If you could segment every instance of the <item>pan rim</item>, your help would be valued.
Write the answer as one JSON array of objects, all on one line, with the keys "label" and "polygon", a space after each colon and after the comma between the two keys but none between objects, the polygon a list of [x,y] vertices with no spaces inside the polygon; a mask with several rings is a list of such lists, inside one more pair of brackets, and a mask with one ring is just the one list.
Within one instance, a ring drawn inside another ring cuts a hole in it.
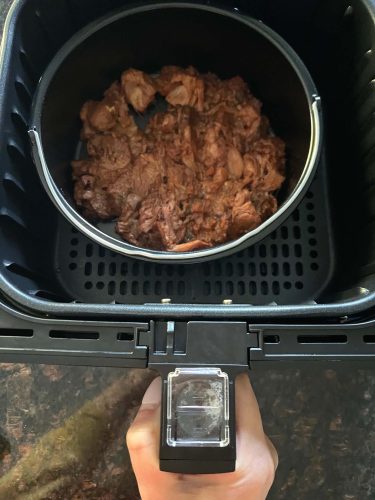
[{"label": "pan rim", "polygon": [[[158,4],[147,4],[132,8],[124,8],[91,23],[80,30],[63,45],[50,62],[40,80],[33,100],[29,132],[34,160],[41,180],[50,198],[66,219],[85,235],[106,248],[121,254],[154,262],[175,263],[195,263],[225,256],[236,252],[261,240],[282,223],[296,206],[308,188],[317,167],[322,145],[322,128],[320,96],[305,65],[296,53],[282,37],[260,21],[227,9],[186,2],[165,2]],[[86,220],[65,198],[63,194],[52,178],[44,154],[42,143],[41,119],[45,97],[50,84],[63,61],[85,40],[107,26],[125,17],[145,12],[167,8],[176,9],[195,9],[229,17],[257,31],[278,49],[291,65],[304,90],[309,109],[311,129],[309,151],[300,177],[292,192],[275,213],[256,228],[236,239],[210,248],[188,252],[157,251],[134,246],[126,242],[108,235]]]}]

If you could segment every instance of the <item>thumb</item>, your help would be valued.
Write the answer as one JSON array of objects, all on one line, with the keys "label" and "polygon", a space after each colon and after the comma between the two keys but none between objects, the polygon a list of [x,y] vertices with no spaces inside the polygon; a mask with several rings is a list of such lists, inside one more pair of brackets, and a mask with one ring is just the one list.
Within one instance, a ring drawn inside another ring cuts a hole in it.
[{"label": "thumb", "polygon": [[147,473],[145,469],[152,470],[159,470],[159,464],[158,459],[159,449],[160,423],[161,387],[161,378],[157,377],[150,385],[146,391],[141,405],[135,418],[127,433],[126,440],[134,472],[137,477],[142,473],[142,475]]}]

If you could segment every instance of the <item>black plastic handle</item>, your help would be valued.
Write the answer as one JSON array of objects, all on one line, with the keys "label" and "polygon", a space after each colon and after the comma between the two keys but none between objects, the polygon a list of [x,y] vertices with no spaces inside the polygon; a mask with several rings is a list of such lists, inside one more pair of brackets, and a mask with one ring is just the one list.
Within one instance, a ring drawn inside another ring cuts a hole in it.
[{"label": "black plastic handle", "polygon": [[231,472],[235,470],[236,452],[235,417],[235,400],[234,373],[230,373],[215,367],[180,367],[169,371],[162,374],[162,400],[160,446],[160,470],[171,472],[189,474],[202,474]]}]

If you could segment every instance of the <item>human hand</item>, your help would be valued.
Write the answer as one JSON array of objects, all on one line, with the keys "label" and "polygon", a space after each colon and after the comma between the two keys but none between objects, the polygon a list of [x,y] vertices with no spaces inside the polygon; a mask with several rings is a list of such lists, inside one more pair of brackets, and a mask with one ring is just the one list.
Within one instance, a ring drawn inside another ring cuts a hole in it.
[{"label": "human hand", "polygon": [[275,472],[278,462],[278,458],[276,450],[264,432],[258,404],[247,374],[243,373],[236,378],[236,425],[237,455],[236,468],[235,472],[216,474],[178,474],[159,471],[160,406],[161,402],[161,381],[160,377],[154,380],[146,391],[139,411],[127,433],[127,443],[134,472],[136,476],[142,500],[187,500],[191,498],[198,500],[225,500],[229,499],[234,500],[264,500],[273,482]]}]

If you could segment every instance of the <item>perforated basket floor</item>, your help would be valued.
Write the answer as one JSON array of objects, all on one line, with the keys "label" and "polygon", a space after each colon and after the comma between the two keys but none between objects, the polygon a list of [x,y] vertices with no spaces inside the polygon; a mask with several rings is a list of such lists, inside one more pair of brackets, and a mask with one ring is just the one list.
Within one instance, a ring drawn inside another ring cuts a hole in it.
[{"label": "perforated basket floor", "polygon": [[124,257],[99,246],[81,234],[61,218],[56,240],[56,251],[57,273],[62,287],[73,300],[85,303],[114,303],[139,304],[160,302],[161,298],[169,298],[175,303],[185,304],[194,303],[208,304],[219,303],[225,299],[231,299],[233,303],[258,305],[274,303],[281,304],[297,304],[313,301],[328,282],[333,268],[333,256],[330,241],[330,225],[327,217],[328,211],[323,166],[321,165],[309,191],[300,205],[281,227],[261,242],[232,256],[206,263],[185,265],[161,265]]}]

